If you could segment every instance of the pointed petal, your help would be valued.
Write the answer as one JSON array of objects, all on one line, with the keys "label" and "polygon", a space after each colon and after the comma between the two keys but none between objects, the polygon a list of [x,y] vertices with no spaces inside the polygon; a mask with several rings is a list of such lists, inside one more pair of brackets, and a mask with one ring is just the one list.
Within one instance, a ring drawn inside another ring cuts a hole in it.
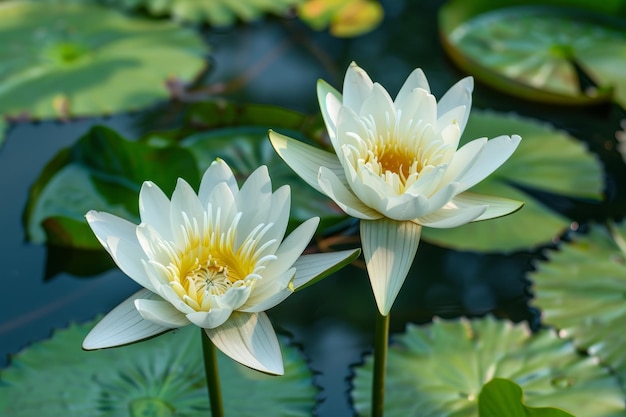
[{"label": "pointed petal", "polygon": [[474,84],[473,77],[465,77],[450,88],[438,102],[438,113],[439,117],[460,106],[465,106],[465,111],[462,117],[458,121],[461,132],[463,132],[468,119],[472,103],[472,95]]},{"label": "pointed petal", "polygon": [[93,232],[103,247],[108,250],[107,239],[111,236],[115,236],[120,239],[128,241],[136,241],[135,231],[136,225],[129,221],[108,213],[91,210],[85,215],[86,219]]},{"label": "pointed petal", "polygon": [[260,224],[266,222],[271,209],[272,185],[268,170],[266,166],[261,166],[251,173],[243,184],[236,199],[236,209],[242,213],[238,227],[236,244],[237,248],[249,234]]},{"label": "pointed petal", "polygon": [[321,150],[278,133],[271,131],[269,133],[270,140],[274,148],[279,155],[287,164],[293,170],[307,183],[319,192],[323,192],[318,183],[318,171],[321,166],[327,167],[339,178],[345,178],[344,170],[335,154]]},{"label": "pointed petal", "polygon": [[221,326],[213,329],[204,329],[207,335],[217,348],[237,362],[253,369],[275,375],[282,375],[284,371],[280,347],[271,323],[265,313],[247,314],[249,313],[234,312],[228,321]]},{"label": "pointed petal", "polygon": [[332,199],[345,213],[353,217],[369,220],[377,219],[382,217],[382,215],[366,205],[349,190],[339,179],[334,173],[322,166],[319,171],[319,177],[318,181],[322,192]]},{"label": "pointed petal", "polygon": [[488,141],[487,138],[478,138],[467,143],[457,150],[453,157],[453,158],[449,165],[443,180],[444,183],[456,181],[464,176],[466,172],[468,172],[479,156]]},{"label": "pointed petal", "polygon": [[239,286],[233,286],[226,291],[226,293],[218,297],[217,296],[218,303],[218,307],[226,309],[235,310],[242,306],[248,299],[250,295],[251,291],[251,285],[241,285]]},{"label": "pointed petal", "polygon": [[174,239],[171,232],[169,212],[170,214],[170,201],[160,188],[150,181],[147,181],[143,183],[139,196],[139,206],[141,221],[143,223],[149,224],[156,229],[163,238],[170,240]]},{"label": "pointed petal", "polygon": [[524,204],[523,202],[506,198],[479,194],[470,192],[464,192],[454,197],[452,203],[460,207],[464,207],[478,205],[487,205],[488,207],[485,212],[473,221],[480,221],[504,216],[512,213],[520,209]]},{"label": "pointed petal", "polygon": [[443,208],[431,214],[415,219],[415,222],[427,227],[436,228],[451,228],[463,225],[475,220],[487,210],[487,205],[477,205],[461,208],[456,207],[452,208]]},{"label": "pointed petal", "polygon": [[187,314],[186,316],[189,321],[199,327],[206,329],[210,329],[218,327],[224,324],[232,314],[232,310],[227,308],[212,308],[207,312],[201,311]]},{"label": "pointed petal", "polygon": [[342,105],[342,95],[335,89],[323,80],[319,80],[317,84],[317,95],[320,108],[329,135],[332,141],[335,134],[339,109]]},{"label": "pointed petal", "polygon": [[225,183],[230,189],[232,194],[236,195],[238,191],[238,186],[234,174],[228,165],[222,160],[218,158],[213,162],[205,172],[202,178],[198,193],[198,197],[203,207],[206,207],[209,195],[215,186],[220,183]]},{"label": "pointed petal", "polygon": [[461,185],[458,191],[462,192],[472,187],[484,179],[491,174],[509,158],[515,150],[521,141],[521,137],[517,135],[510,136],[500,136],[488,141],[472,165],[458,180]]},{"label": "pointed petal", "polygon": [[265,311],[275,306],[281,302],[294,292],[291,283],[296,271],[295,268],[291,268],[279,275],[262,279],[257,281],[253,292],[245,304],[237,310],[244,312],[255,313]]},{"label": "pointed petal", "polygon": [[186,223],[186,219],[192,222],[195,218],[201,228],[204,216],[204,210],[193,188],[184,180],[179,178],[172,196],[170,214],[170,223],[172,226],[172,233],[177,246],[184,247],[187,238],[186,234],[181,226]]},{"label": "pointed petal", "polygon": [[142,289],[121,303],[105,316],[89,333],[85,338],[82,345],[83,349],[88,350],[99,349],[113,347],[131,343],[151,337],[170,330],[170,328],[162,326],[146,320],[141,316],[135,307],[134,303],[135,299],[146,298],[152,299],[157,296],[148,290]]},{"label": "pointed petal", "polygon": [[301,256],[293,265],[296,269],[296,274],[292,282],[296,292],[311,285],[332,274],[355,260],[360,255],[360,249],[355,249],[325,253],[310,254]]},{"label": "pointed petal", "polygon": [[379,220],[371,221],[360,221],[360,228],[362,245],[368,273],[379,311],[383,315],[389,314],[390,310],[414,260],[419,242],[421,231],[421,226],[412,222],[399,222],[384,218]]},{"label": "pointed petal", "polygon": [[389,132],[395,123],[396,115],[396,110],[393,102],[387,91],[378,83],[374,83],[371,93],[364,101],[359,112],[357,113],[361,119],[366,119],[373,120],[375,125],[375,131],[380,132]]},{"label": "pointed petal", "polygon": [[137,299],[134,302],[135,307],[141,316],[145,319],[164,327],[171,328],[179,328],[190,324],[189,320],[184,315],[168,302],[163,300]]},{"label": "pointed petal", "polygon": [[262,276],[271,278],[275,275],[283,274],[285,270],[289,270],[309,244],[319,224],[319,217],[314,217],[304,222],[300,225],[285,238],[275,253],[276,260],[267,265],[266,269],[262,272]]},{"label": "pointed petal", "polygon": [[343,105],[351,108],[358,114],[364,101],[371,93],[373,87],[373,83],[367,73],[354,62],[352,62],[349,67],[344,78],[343,91]]},{"label": "pointed petal", "polygon": [[395,100],[396,105],[403,102],[410,93],[417,88],[422,89],[429,93],[430,93],[429,85],[426,77],[423,71],[419,68],[417,68],[409,75],[400,90]]}]

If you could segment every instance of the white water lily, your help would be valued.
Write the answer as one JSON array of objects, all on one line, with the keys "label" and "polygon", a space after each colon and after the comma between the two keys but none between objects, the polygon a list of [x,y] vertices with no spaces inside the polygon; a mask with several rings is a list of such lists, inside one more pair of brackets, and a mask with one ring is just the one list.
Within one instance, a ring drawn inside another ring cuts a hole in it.
[{"label": "white water lily", "polygon": [[84,339],[83,349],[94,349],[118,346],[147,338],[171,329],[193,324],[203,328],[216,347],[235,360],[249,367],[272,374],[283,374],[283,366],[280,348],[272,326],[264,311],[278,304],[295,291],[338,269],[358,256],[358,249],[325,254],[302,255],[317,227],[319,219],[313,218],[303,223],[284,239],[290,213],[290,188],[284,186],[273,192],[270,178],[266,167],[260,167],[250,175],[240,189],[231,170],[223,160],[217,160],[205,172],[197,195],[189,184],[179,178],[171,200],[153,183],[145,181],[139,196],[141,223],[137,225],[107,213],[92,211],[85,215],[94,233],[124,273],[144,287],[105,316]]},{"label": "white water lily", "polygon": [[431,93],[426,77],[420,69],[413,70],[394,100],[380,84],[374,83],[363,69],[352,63],[345,76],[342,95],[322,80],[318,81],[318,99],[334,153],[326,152],[275,132],[270,132],[270,139],[276,151],[297,174],[313,187],[328,196],[349,215],[360,219],[360,231],[363,250],[374,294],[380,313],[387,315],[407,275],[416,253],[422,227],[449,228],[472,222],[506,215],[520,208],[523,203],[507,199],[468,192],[470,188],[485,178],[509,158],[521,140],[518,135],[476,139],[458,149],[459,141],[470,114],[473,80],[470,76],[456,83],[438,102]]}]

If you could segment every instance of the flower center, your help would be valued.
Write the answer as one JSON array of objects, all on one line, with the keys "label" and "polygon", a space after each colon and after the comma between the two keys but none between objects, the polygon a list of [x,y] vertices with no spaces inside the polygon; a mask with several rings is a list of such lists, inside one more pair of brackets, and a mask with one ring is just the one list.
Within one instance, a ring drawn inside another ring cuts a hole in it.
[{"label": "flower center", "polygon": [[203,226],[199,226],[197,221],[187,221],[183,227],[185,244],[183,248],[174,247],[172,243],[167,244],[167,256],[171,261],[162,267],[170,286],[184,302],[197,311],[207,311],[212,308],[216,298],[224,295],[232,287],[250,286],[261,277],[260,273],[270,261],[276,259],[276,255],[268,254],[276,239],[263,240],[263,236],[273,225],[259,225],[247,235],[237,247],[237,227],[241,215],[236,216],[230,225],[224,228],[220,223],[219,213],[214,219],[207,213]]},{"label": "flower center", "polygon": [[378,163],[382,174],[384,174],[388,171],[399,175],[403,183],[407,181],[405,180],[413,173],[418,173],[421,167],[419,162],[411,153],[409,149],[401,149],[397,144],[393,144],[393,146],[386,146],[380,151],[376,157]]}]

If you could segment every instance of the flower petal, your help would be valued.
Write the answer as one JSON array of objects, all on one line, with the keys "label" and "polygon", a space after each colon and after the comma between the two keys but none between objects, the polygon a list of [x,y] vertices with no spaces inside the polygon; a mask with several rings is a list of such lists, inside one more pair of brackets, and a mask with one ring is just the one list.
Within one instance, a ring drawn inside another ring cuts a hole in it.
[{"label": "flower petal", "polygon": [[378,132],[390,132],[395,124],[396,116],[396,110],[392,99],[384,88],[379,83],[375,83],[372,88],[370,95],[363,101],[359,112],[357,113],[362,120],[364,119],[369,120],[374,122],[374,129]]},{"label": "flower petal", "polygon": [[280,347],[271,323],[265,313],[255,313],[251,314],[238,312],[234,312],[226,323],[214,329],[204,329],[207,335],[217,348],[237,362],[253,369],[275,375],[282,375],[284,371]]},{"label": "flower petal", "polygon": [[315,283],[337,271],[355,260],[360,255],[360,249],[352,249],[350,250],[338,251],[334,252],[303,255],[292,265],[296,268],[296,274],[292,282],[296,292]]},{"label": "flower petal", "polygon": [[420,88],[413,90],[404,96],[402,100],[396,99],[396,106],[398,109],[398,116],[399,120],[397,124],[398,128],[398,134],[407,137],[415,136],[415,129],[420,127],[424,124],[436,125],[437,119],[437,103],[435,97],[425,90]]},{"label": "flower petal", "polygon": [[253,292],[247,301],[238,311],[253,313],[261,312],[269,309],[275,306],[281,302],[294,292],[293,288],[290,284],[296,272],[295,268],[291,268],[277,276],[273,276],[270,280],[266,278],[256,281]]},{"label": "flower petal", "polygon": [[460,183],[459,193],[472,187],[484,179],[491,174],[507,160],[511,156],[521,141],[521,137],[517,135],[510,136],[500,136],[490,140],[486,143],[482,150],[472,165],[458,180]]},{"label": "flower petal", "polygon": [[414,260],[421,234],[421,226],[412,222],[399,222],[384,218],[376,221],[360,221],[360,228],[363,251],[372,288],[381,315],[388,315],[390,310]]},{"label": "flower petal", "polygon": [[463,225],[475,220],[487,210],[488,206],[484,205],[477,205],[461,208],[457,207],[451,208],[443,208],[431,214],[415,219],[415,222],[424,226],[435,228],[451,228]]},{"label": "flower petal", "polygon": [[142,260],[146,256],[138,241],[136,235],[136,230],[137,226],[125,220],[113,215],[92,210],[87,213],[85,217],[97,238],[111,256],[117,265],[123,272],[140,285],[150,290],[154,290],[153,286],[143,267]]},{"label": "flower petal", "polygon": [[367,73],[354,62],[352,62],[346,72],[343,85],[343,105],[349,107],[358,114],[364,101],[371,93],[373,87],[373,83]]},{"label": "flower petal", "polygon": [[251,285],[244,285],[234,286],[234,285],[226,291],[223,295],[216,297],[218,301],[218,307],[226,309],[235,310],[242,306],[248,299],[250,295],[251,291]]},{"label": "flower petal", "polygon": [[327,167],[339,178],[345,178],[344,170],[335,154],[321,150],[283,135],[276,132],[270,131],[269,136],[271,143],[276,151],[292,170],[311,186],[319,192],[323,192],[318,182],[318,171],[321,166]]},{"label": "flower petal", "polygon": [[227,308],[211,308],[208,312],[202,311],[190,313],[186,315],[187,319],[192,323],[202,328],[207,329],[212,329],[221,326],[228,320],[232,313],[232,310]]},{"label": "flower petal", "polygon": [[473,221],[485,220],[504,216],[512,213],[520,209],[524,204],[523,202],[506,198],[479,194],[470,192],[464,192],[454,197],[452,201],[455,204],[460,207],[465,207],[477,205],[487,205],[488,207],[485,212]]},{"label": "flower petal", "polygon": [[461,106],[465,106],[465,110],[461,117],[457,120],[462,133],[464,130],[469,116],[472,103],[472,95],[474,84],[473,77],[469,76],[464,78],[451,87],[438,102],[438,115],[442,122],[446,123],[444,115]]},{"label": "flower petal", "polygon": [[413,70],[404,83],[396,97],[395,101],[396,105],[404,101],[409,94],[414,90],[418,88],[430,93],[430,89],[429,84],[425,75],[422,69],[418,68]]},{"label": "flower petal", "polygon": [[172,233],[177,246],[180,247],[185,247],[185,243],[187,238],[186,228],[180,227],[188,221],[193,222],[194,218],[202,229],[204,215],[204,209],[201,204],[199,199],[192,187],[184,180],[179,178],[172,196],[170,214],[170,223],[172,226]]},{"label": "flower petal", "polygon": [[203,207],[206,207],[208,202],[208,198],[215,186],[220,183],[225,183],[230,188],[231,192],[234,196],[238,194],[238,186],[234,175],[231,169],[223,160],[218,158],[213,162],[205,172],[202,178],[198,193],[198,197]]},{"label": "flower petal", "polygon": [[329,135],[331,140],[334,140],[335,133],[337,124],[337,120],[339,109],[342,105],[342,95],[335,89],[323,80],[319,80],[317,84],[317,96],[322,115]]},{"label": "flower petal", "polygon": [[140,215],[142,223],[149,224],[156,229],[161,236],[168,240],[172,240],[173,238],[169,221],[170,205],[170,201],[160,188],[151,181],[147,181],[142,184],[139,196],[139,205]]},{"label": "flower petal", "polygon": [[128,344],[148,338],[170,330],[170,328],[145,320],[139,313],[135,307],[134,303],[136,299],[153,299],[158,296],[150,291],[142,289],[121,303],[105,316],[89,333],[85,338],[82,345],[83,349],[90,350],[113,347]]},{"label": "flower petal", "polygon": [[371,208],[367,206],[348,189],[331,170],[321,167],[319,171],[319,176],[318,181],[322,192],[332,199],[345,213],[353,217],[369,220],[377,219],[383,216]]},{"label": "flower petal", "polygon": [[167,301],[147,299],[136,299],[134,302],[135,307],[139,313],[144,319],[152,322],[164,327],[171,328],[179,328],[190,324],[189,320],[179,311]]},{"label": "flower petal", "polygon": [[319,223],[319,217],[314,217],[302,223],[285,238],[275,253],[277,259],[267,265],[265,269],[262,273],[263,279],[273,279],[274,276],[281,275],[287,270],[291,268],[296,261],[309,244],[314,234]]}]

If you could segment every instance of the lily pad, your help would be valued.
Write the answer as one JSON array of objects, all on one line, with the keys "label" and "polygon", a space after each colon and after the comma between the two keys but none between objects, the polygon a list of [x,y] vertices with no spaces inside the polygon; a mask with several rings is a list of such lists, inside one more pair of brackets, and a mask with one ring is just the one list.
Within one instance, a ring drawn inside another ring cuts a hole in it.
[{"label": "lily pad", "polygon": [[[131,220],[138,220],[138,194],[143,181],[150,180],[156,183],[168,193],[172,192],[178,177],[182,177],[195,186],[199,183],[199,173],[194,159],[190,153],[176,145],[156,146],[145,143],[128,141],[113,130],[104,127],[96,126],[79,139],[74,146],[61,152],[48,165],[32,187],[25,217],[28,239],[37,243],[71,244],[82,249],[99,249],[101,245],[96,240],[84,219],[85,213],[92,209],[106,211]],[[164,171],[163,166],[169,167]]]},{"label": "lily pad", "polygon": [[384,11],[381,4],[376,0],[308,0],[298,6],[297,12],[300,18],[314,29],[319,30],[328,27],[332,35],[339,37],[351,37],[361,35],[371,31],[377,27],[383,19],[384,15]]},{"label": "lily pad", "polygon": [[534,286],[535,299],[534,304],[542,310],[543,321],[548,325],[555,326],[563,337],[571,338],[576,346],[598,356],[603,362],[613,368],[624,383],[626,379],[626,310],[626,235],[626,221],[609,229],[601,225],[593,225],[587,233],[573,234],[571,242],[561,245],[558,251],[547,251],[548,261],[539,263],[536,271],[529,276]]},{"label": "lily pad", "polygon": [[[626,105],[626,75],[620,70],[626,58],[626,10],[616,1],[598,2],[564,1],[529,1],[509,0],[502,2],[483,0],[470,2],[452,0],[441,9],[439,17],[444,48],[458,65],[486,83],[505,92],[529,99],[564,104],[591,104],[609,100],[614,97],[622,106]],[[554,7],[568,5],[573,7]]]},{"label": "lily pad", "polygon": [[[453,417],[478,417],[478,398],[483,385],[494,378],[507,378],[521,386],[526,394],[526,403],[532,407],[556,407],[583,416],[608,417],[625,415],[624,395],[616,378],[606,369],[598,365],[595,358],[581,356],[570,342],[560,339],[555,331],[543,330],[534,335],[523,325],[488,317],[478,320],[436,321],[428,326],[409,325],[405,333],[396,336],[388,354],[385,394],[385,416],[420,417],[448,416]],[[355,368],[352,397],[356,409],[360,416],[369,416],[373,361],[369,355],[362,366]]]},{"label": "lily pad", "polygon": [[170,22],[133,18],[96,4],[64,1],[48,2],[22,0],[1,2],[0,7],[0,87],[0,114],[20,118],[67,118],[75,116],[106,114],[137,109],[169,97],[167,82],[191,82],[206,66],[205,58],[207,49],[199,34],[188,28],[182,28]]},{"label": "lily pad", "polygon": [[534,190],[560,197],[600,201],[604,187],[602,167],[597,157],[589,152],[583,144],[564,132],[558,131],[544,123],[511,115],[472,111],[460,144],[485,136],[492,138],[504,134],[519,134],[522,138],[520,145],[509,160],[486,179],[473,188],[474,192],[509,198],[526,202],[520,211],[508,216],[483,222],[471,223],[454,229],[440,229],[424,228],[422,235],[424,239],[439,245],[464,250],[507,252],[531,248],[548,243],[568,227],[571,221],[540,202],[526,190]]},{"label": "lily pad", "polygon": [[[192,325],[141,343],[112,349],[86,352],[81,350],[82,340],[96,322],[92,322],[57,331],[50,340],[36,343],[13,357],[10,366],[0,372],[0,415],[16,417],[134,417],[147,416],[170,417],[204,417],[210,414],[202,354],[200,329]],[[224,406],[228,415],[257,417],[260,411],[270,412],[274,416],[310,416],[316,405],[318,390],[312,382],[313,375],[300,351],[290,344],[285,337],[280,337],[286,374],[281,377],[272,377],[246,368],[218,352],[218,361]]]},{"label": "lily pad", "polygon": [[520,386],[509,380],[499,378],[495,378],[484,385],[479,396],[479,401],[478,405],[480,417],[574,417],[573,415],[564,411],[558,409],[546,407],[539,408],[527,407],[523,402],[523,392]]},{"label": "lily pad", "polygon": [[303,0],[212,0],[208,1],[188,0],[105,0],[110,3],[115,4],[127,9],[145,8],[150,14],[157,16],[171,15],[175,20],[194,24],[207,23],[214,26],[228,26],[233,24],[239,19],[247,22],[258,20],[267,13],[282,15],[287,13],[290,8]]}]

